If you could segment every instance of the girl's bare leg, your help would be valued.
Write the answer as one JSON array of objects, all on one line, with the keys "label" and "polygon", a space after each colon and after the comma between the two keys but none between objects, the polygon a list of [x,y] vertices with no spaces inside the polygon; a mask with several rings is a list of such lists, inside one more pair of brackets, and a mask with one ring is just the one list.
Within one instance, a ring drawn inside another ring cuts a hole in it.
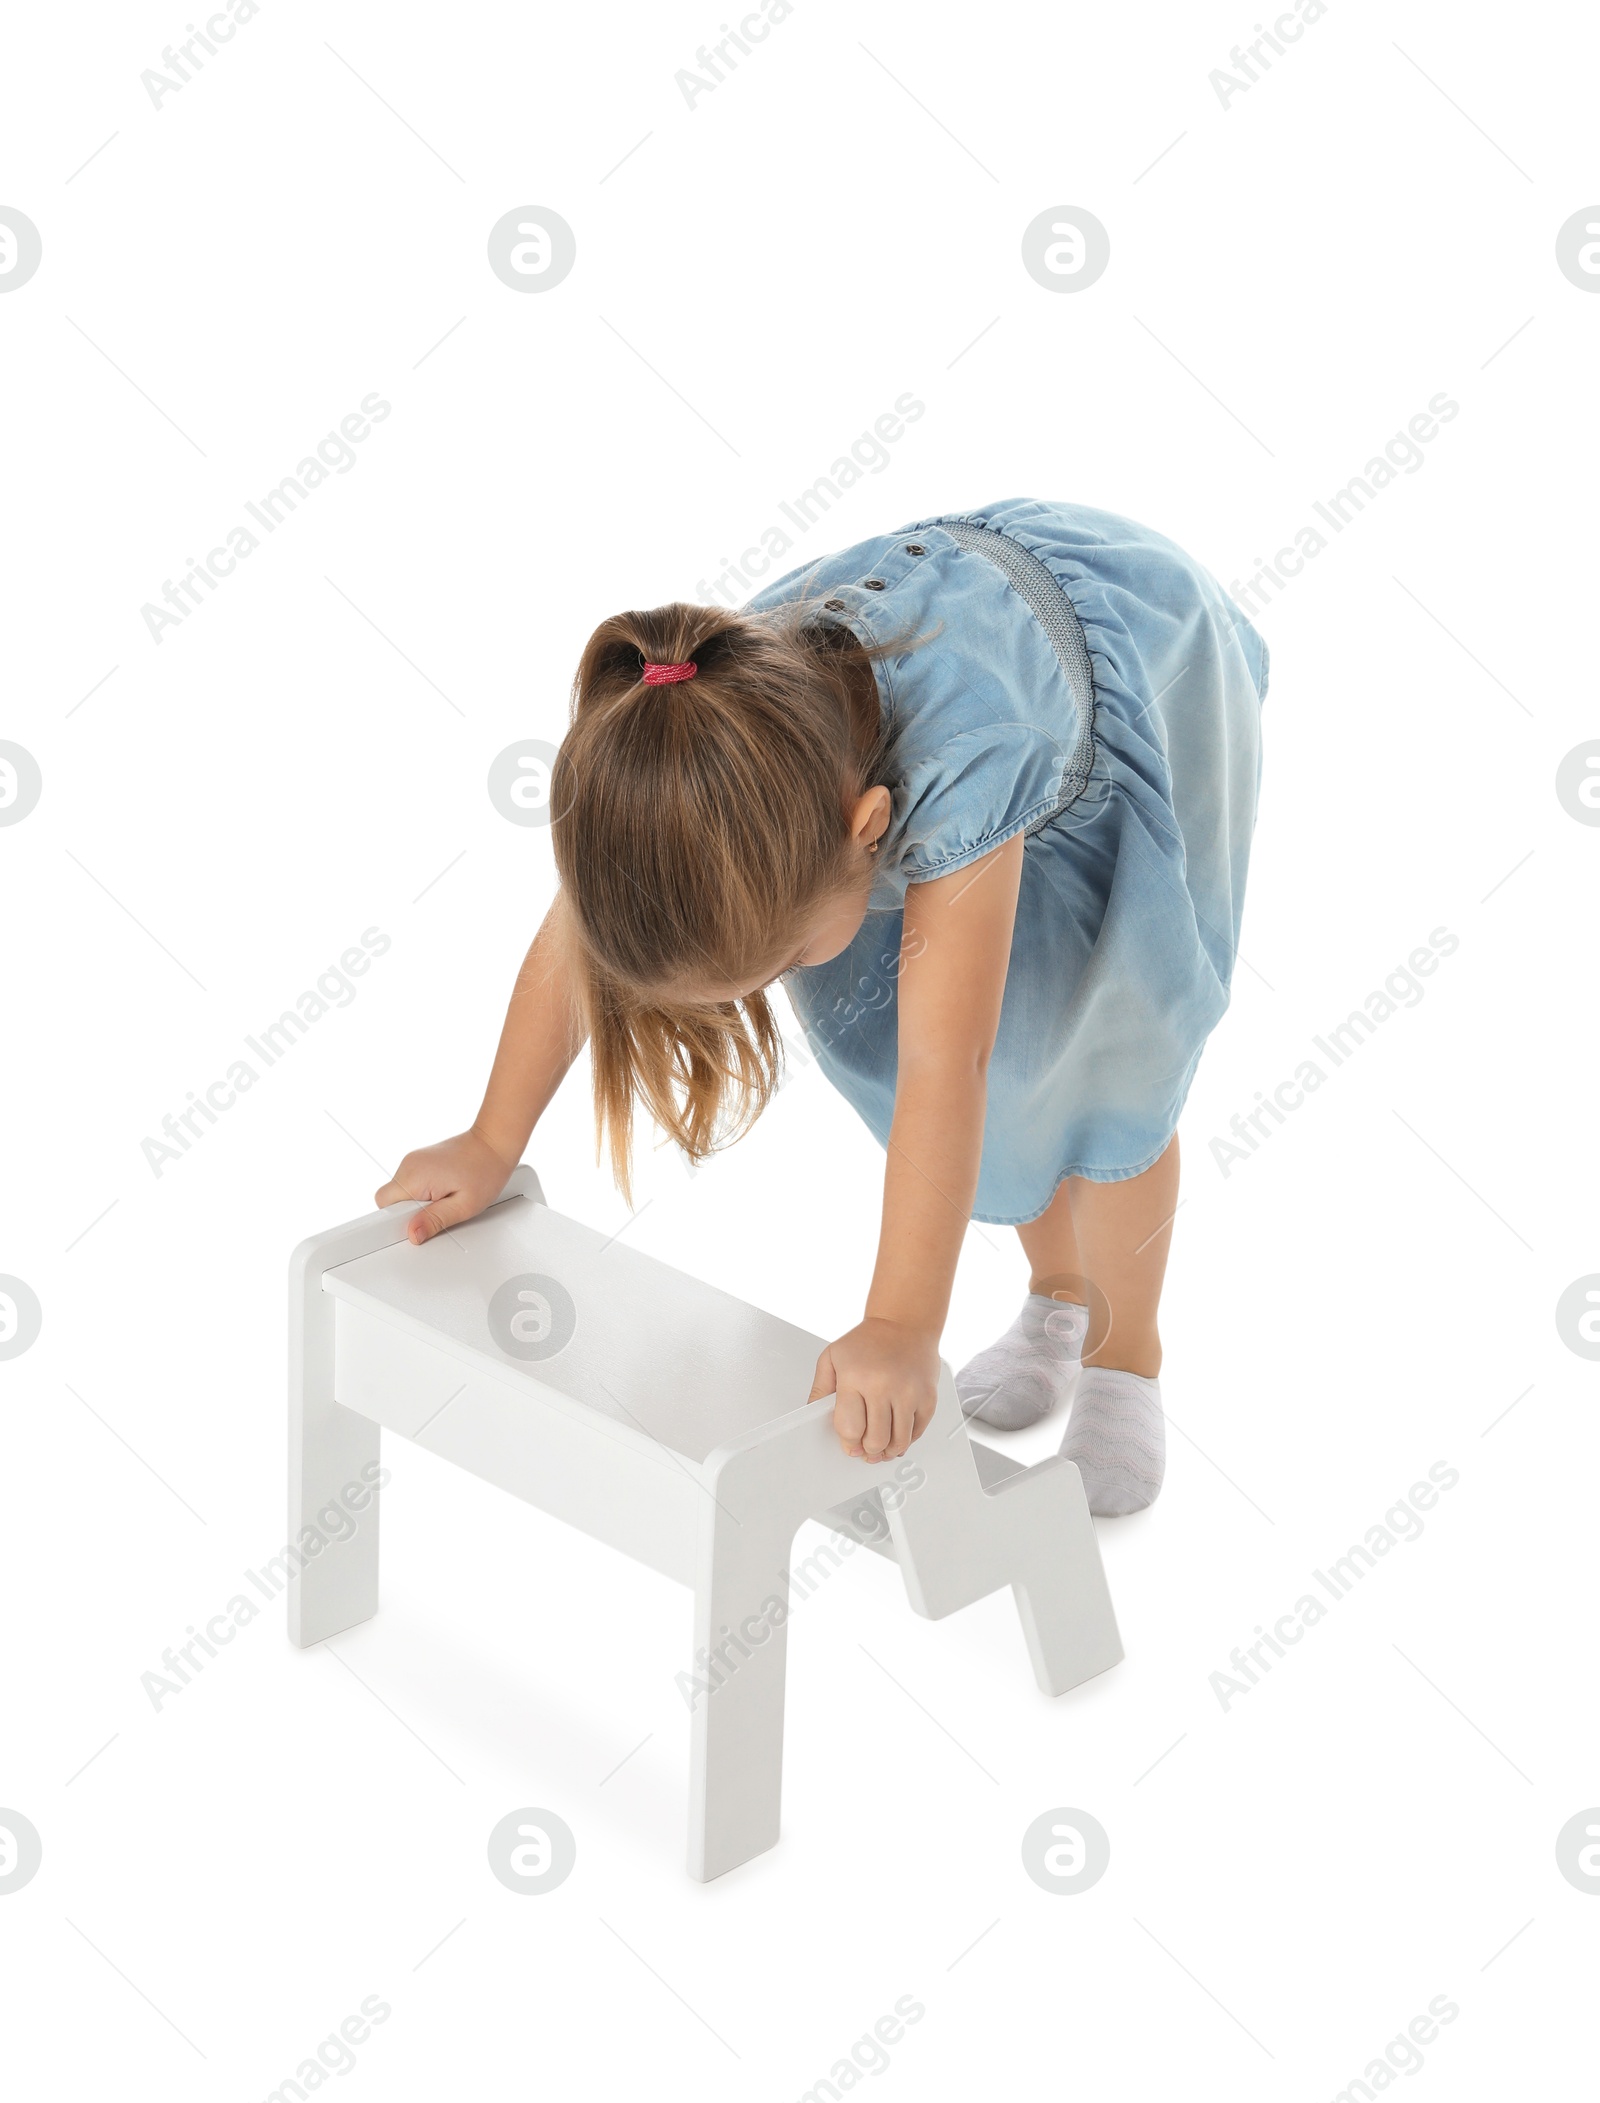
[{"label": "girl's bare leg", "polygon": [[1139,1176],[1109,1185],[1070,1178],[1042,1217],[1016,1230],[1030,1264],[1030,1297],[1010,1330],[956,1373],[957,1392],[967,1413],[1001,1429],[1021,1429],[1040,1421],[1075,1396],[1061,1451],[1078,1464],[1092,1511],[1106,1516],[1144,1509],[1159,1494],[1166,1453],[1158,1379],[1162,1356],[1157,1315],[1177,1198],[1179,1155],[1175,1138],[1156,1164]]},{"label": "girl's bare leg", "polygon": [[1141,1175],[1116,1183],[1097,1183],[1075,1178],[1063,1184],[1050,1208],[1039,1219],[1016,1229],[1031,1266],[1030,1291],[1090,1305],[1090,1322],[1083,1353],[1083,1366],[1101,1365],[1154,1379],[1162,1359],[1157,1316],[1178,1196],[1179,1150],[1176,1136],[1160,1159]]},{"label": "girl's bare leg", "polygon": [[1017,1230],[1032,1271],[1029,1307],[1040,1315],[1030,1334],[1027,1316],[987,1357],[1010,1354],[1012,1388],[1049,1383],[1059,1398],[1069,1369],[1047,1363],[1047,1341],[1055,1322],[1048,1301],[1085,1303],[1089,1311],[1081,1367],[1061,1452],[1077,1464],[1092,1512],[1108,1517],[1143,1510],[1159,1495],[1165,1466],[1165,1433],[1158,1378],[1162,1357],[1157,1316],[1177,1198],[1180,1155],[1175,1137],[1156,1164],[1137,1177],[1110,1184],[1070,1179],[1041,1218]]}]

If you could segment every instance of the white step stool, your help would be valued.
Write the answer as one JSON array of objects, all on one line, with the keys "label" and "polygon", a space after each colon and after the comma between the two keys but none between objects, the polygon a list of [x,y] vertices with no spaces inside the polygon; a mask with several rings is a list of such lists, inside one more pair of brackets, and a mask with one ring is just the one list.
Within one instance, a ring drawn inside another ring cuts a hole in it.
[{"label": "white step stool", "polygon": [[[935,1418],[907,1455],[925,1479],[885,1505],[881,1487],[893,1471],[841,1453],[827,1402],[805,1403],[823,1341],[549,1209],[532,1169],[521,1166],[486,1213],[415,1248],[404,1237],[414,1204],[399,1204],[310,1238],[293,1253],[290,1285],[290,1539],[377,1470],[381,1428],[426,1440],[427,1448],[693,1588],[695,1652],[721,1655],[719,1684],[693,1701],[689,1874],[710,1880],[776,1844],[779,1829],[786,1630],[760,1614],[775,1596],[786,1599],[791,1544],[801,1522],[814,1517],[898,1560],[913,1609],[934,1620],[1011,1584],[1040,1688],[1055,1696],[1116,1664],[1123,1654],[1078,1469],[1060,1456],[1028,1468],[970,1438],[943,1364]],[[288,1586],[290,1639],[312,1646],[371,1617],[378,1606],[377,1498],[360,1509],[354,1531],[309,1558]],[[503,1315],[508,1297],[520,1309],[514,1334]]]}]

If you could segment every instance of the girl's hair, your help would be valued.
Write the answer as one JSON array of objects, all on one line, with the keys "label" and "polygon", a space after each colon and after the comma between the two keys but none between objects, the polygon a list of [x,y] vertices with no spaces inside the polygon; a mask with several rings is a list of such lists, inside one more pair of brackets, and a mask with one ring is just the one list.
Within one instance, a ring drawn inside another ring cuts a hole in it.
[{"label": "girl's hair", "polygon": [[[848,804],[881,778],[887,746],[872,663],[907,647],[905,637],[867,645],[805,597],[763,615],[680,603],[614,615],[593,631],[574,678],[572,723],[555,762],[551,785],[552,839],[575,938],[576,987],[591,1043],[598,1143],[607,1137],[614,1174],[626,1193],[635,1099],[694,1161],[747,1130],[777,1087],[783,1051],[779,1027],[763,989],[733,999],[697,998],[677,987],[757,986],[785,968],[817,908],[861,876],[862,862],[845,822]],[[697,674],[676,684],[643,684],[642,665],[692,662]]]}]

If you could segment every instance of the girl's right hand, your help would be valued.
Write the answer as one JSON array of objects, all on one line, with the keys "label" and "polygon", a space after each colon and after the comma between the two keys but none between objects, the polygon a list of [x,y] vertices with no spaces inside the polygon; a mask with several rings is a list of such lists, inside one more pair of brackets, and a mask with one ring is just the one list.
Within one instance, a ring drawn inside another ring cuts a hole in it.
[{"label": "girl's right hand", "polygon": [[424,1207],[407,1222],[407,1238],[418,1246],[448,1228],[476,1216],[499,1197],[517,1163],[502,1159],[476,1132],[471,1130],[407,1154],[393,1178],[375,1193],[375,1203],[381,1207],[408,1200],[424,1200]]}]

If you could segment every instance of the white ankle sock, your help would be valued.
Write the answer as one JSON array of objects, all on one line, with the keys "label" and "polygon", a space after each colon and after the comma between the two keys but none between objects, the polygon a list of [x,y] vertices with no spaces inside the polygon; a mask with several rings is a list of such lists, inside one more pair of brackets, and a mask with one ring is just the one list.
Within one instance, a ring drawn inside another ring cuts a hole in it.
[{"label": "white ankle sock", "polygon": [[1078,1464],[1092,1514],[1125,1515],[1148,1507],[1160,1492],[1164,1472],[1165,1440],[1159,1381],[1116,1368],[1092,1366],[1081,1369],[1072,1411],[1060,1452]]},{"label": "white ankle sock", "polygon": [[1002,1337],[967,1363],[955,1376],[957,1392],[964,1414],[1002,1429],[1021,1429],[1040,1421],[1066,1396],[1077,1371],[1088,1324],[1088,1309],[1080,1305],[1031,1292],[1018,1317]]}]

